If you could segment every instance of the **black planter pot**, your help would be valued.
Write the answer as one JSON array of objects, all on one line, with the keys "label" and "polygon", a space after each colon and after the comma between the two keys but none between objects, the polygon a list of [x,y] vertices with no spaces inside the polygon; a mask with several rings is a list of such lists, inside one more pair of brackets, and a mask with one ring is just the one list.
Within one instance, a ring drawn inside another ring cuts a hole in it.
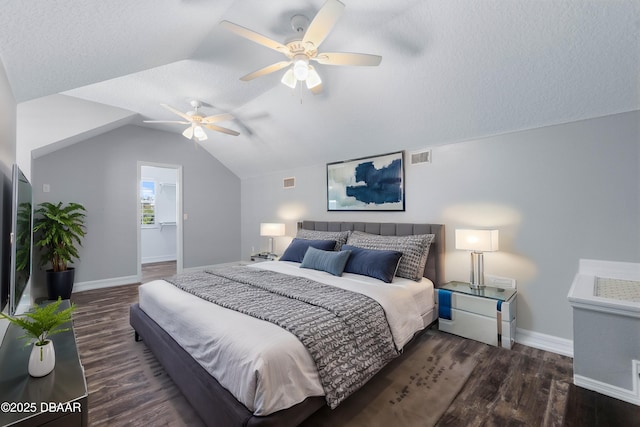
[{"label": "black planter pot", "polygon": [[59,296],[62,299],[69,299],[73,289],[75,268],[69,268],[65,271],[55,272],[52,270],[47,270],[46,272],[48,295],[48,300],[57,300]]}]

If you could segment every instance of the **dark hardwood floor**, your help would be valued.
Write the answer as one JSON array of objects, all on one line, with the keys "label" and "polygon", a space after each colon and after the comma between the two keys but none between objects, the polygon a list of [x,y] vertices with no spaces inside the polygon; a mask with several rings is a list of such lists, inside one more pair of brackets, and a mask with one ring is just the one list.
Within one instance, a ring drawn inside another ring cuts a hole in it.
[{"label": "dark hardwood floor", "polygon": [[583,388],[577,387],[571,384],[573,393],[568,398],[566,412],[571,415],[565,419],[565,426],[572,427],[595,426],[625,426],[634,427],[640,426],[640,407]]},{"label": "dark hardwood floor", "polygon": [[177,268],[176,261],[165,261],[167,262],[162,262],[143,264],[142,267],[142,284],[147,282],[176,274]]},{"label": "dark hardwood floor", "polygon": [[[572,382],[572,359],[552,353],[517,344],[510,350],[482,345],[482,351],[476,355],[478,364],[465,385],[438,422],[437,426],[528,426],[532,425],[581,427],[628,426],[640,426],[640,407],[574,386]],[[137,300],[137,284],[81,292],[71,296],[77,308],[74,320],[80,355],[85,368],[89,392],[89,420],[91,426],[130,425],[159,425],[182,426],[200,425],[200,421],[170,380],[149,352],[133,357],[131,348],[139,352],[142,346],[132,346],[133,332],[128,323],[128,307]],[[143,266],[143,282],[175,274],[175,262],[148,264]],[[141,369],[153,370],[152,375],[163,378],[159,386],[151,387],[142,380]]]}]

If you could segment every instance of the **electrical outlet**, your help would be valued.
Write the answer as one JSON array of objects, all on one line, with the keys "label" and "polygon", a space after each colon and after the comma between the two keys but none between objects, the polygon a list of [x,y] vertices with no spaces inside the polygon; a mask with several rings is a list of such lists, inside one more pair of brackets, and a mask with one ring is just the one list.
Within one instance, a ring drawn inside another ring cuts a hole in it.
[{"label": "electrical outlet", "polygon": [[486,286],[496,287],[501,288],[511,288],[515,289],[517,286],[516,279],[497,276],[493,275],[485,274],[484,277],[484,282]]}]

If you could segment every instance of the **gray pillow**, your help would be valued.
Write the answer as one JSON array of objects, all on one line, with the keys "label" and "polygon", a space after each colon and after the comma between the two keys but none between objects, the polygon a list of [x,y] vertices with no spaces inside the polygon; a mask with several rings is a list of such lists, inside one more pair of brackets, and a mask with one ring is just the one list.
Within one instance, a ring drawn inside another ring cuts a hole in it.
[{"label": "gray pillow", "polygon": [[357,231],[353,231],[349,236],[346,244],[367,249],[384,250],[389,250],[403,252],[397,269],[396,276],[411,279],[419,282],[423,276],[430,245],[436,235],[432,234],[415,235],[399,236],[384,236],[371,234]]},{"label": "gray pillow", "polygon": [[341,250],[342,245],[346,243],[350,233],[350,231],[320,231],[303,229],[299,229],[297,232],[296,238],[302,239],[315,240],[332,240],[336,241],[334,250],[337,251]]},{"label": "gray pillow", "polygon": [[307,268],[322,271],[324,271],[336,276],[341,276],[351,253],[351,251],[346,250],[337,252],[335,251],[328,251],[317,249],[311,246],[307,250],[301,263],[300,268]]}]

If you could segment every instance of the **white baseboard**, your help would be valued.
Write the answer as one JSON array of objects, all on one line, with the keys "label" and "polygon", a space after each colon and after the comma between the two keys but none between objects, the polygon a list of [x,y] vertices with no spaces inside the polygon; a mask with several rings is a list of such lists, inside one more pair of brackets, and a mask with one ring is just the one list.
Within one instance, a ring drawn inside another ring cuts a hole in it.
[{"label": "white baseboard", "polygon": [[[73,288],[73,292],[80,292],[97,289],[130,284],[141,282],[142,278],[138,275],[131,275],[133,276],[128,276],[84,282],[76,282]],[[219,266],[219,264],[215,264],[213,265],[209,265],[196,267],[184,268],[182,272],[195,272],[214,267]]]},{"label": "white baseboard", "polygon": [[574,375],[574,385],[608,396],[636,405],[640,406],[640,382],[638,379],[638,375],[640,367],[640,361],[633,360],[633,371],[632,375],[634,380],[633,385],[633,390],[626,389],[579,375]]},{"label": "white baseboard", "polygon": [[573,341],[566,339],[519,328],[516,329],[516,342],[527,346],[532,347],[566,356],[573,357]]},{"label": "white baseboard", "polygon": [[141,281],[141,277],[138,275],[133,275],[131,276],[126,276],[115,278],[105,279],[92,281],[82,282],[77,282],[74,284],[73,291],[74,293],[97,289],[136,283]]},{"label": "white baseboard", "polygon": [[176,261],[176,256],[175,254],[171,254],[169,255],[158,256],[150,257],[143,257],[141,261],[142,264],[155,263],[159,262]]}]

